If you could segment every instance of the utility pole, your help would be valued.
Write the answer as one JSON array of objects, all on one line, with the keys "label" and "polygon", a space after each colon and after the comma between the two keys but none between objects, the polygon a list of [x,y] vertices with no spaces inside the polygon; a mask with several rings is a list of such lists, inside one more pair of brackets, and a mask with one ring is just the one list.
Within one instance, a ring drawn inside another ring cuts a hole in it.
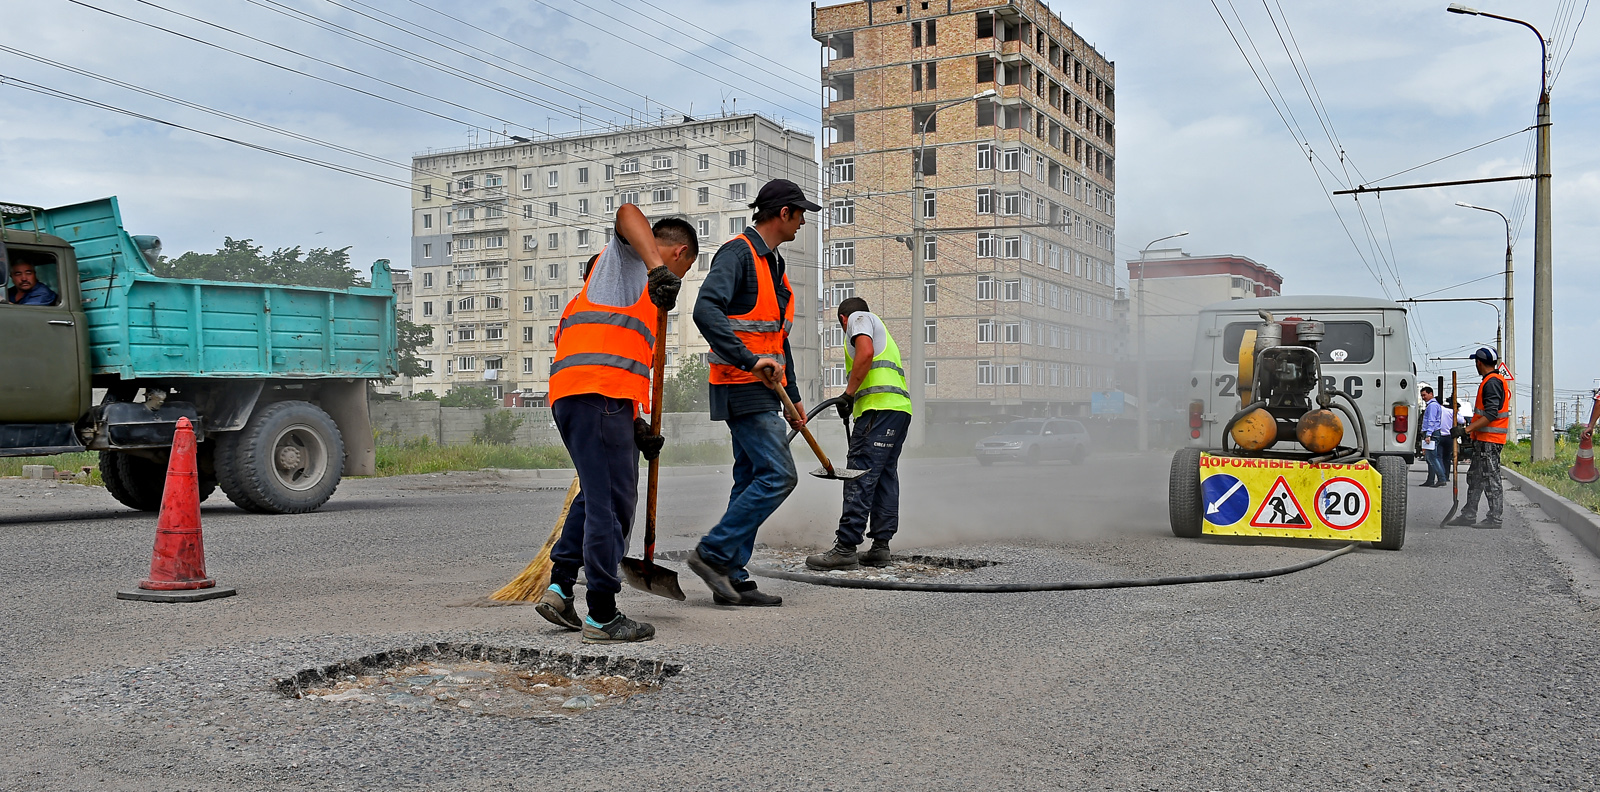
[{"label": "utility pole", "polygon": [[[1516,358],[1513,263],[1513,247],[1511,225],[1507,216],[1497,210],[1457,201],[1456,206],[1494,213],[1503,220],[1506,238],[1504,274],[1504,346],[1498,346],[1497,351],[1514,381],[1516,375]],[[1512,413],[1509,417],[1513,432],[1511,439],[1514,443],[1516,439],[1515,431],[1518,426],[1516,414],[1516,401],[1514,397],[1508,400],[1507,409]]]},{"label": "utility pole", "polygon": [[1147,250],[1155,243],[1188,235],[1188,230],[1153,240],[1140,250],[1139,282],[1137,306],[1138,318],[1137,334],[1138,338],[1137,427],[1138,451],[1149,451],[1149,439],[1147,354],[1145,324],[1146,313],[1145,306],[1145,263]]},{"label": "utility pole", "polygon": [[1525,21],[1480,11],[1455,2],[1446,9],[1452,13],[1482,16],[1523,26],[1533,32],[1539,40],[1541,51],[1541,83],[1536,122],[1536,173],[1533,334],[1531,457],[1534,462],[1554,459],[1553,310],[1551,215],[1550,108],[1548,50],[1546,40],[1536,27]]},{"label": "utility pole", "polygon": [[912,419],[907,432],[906,446],[914,448],[924,445],[926,429],[926,411],[925,392],[926,378],[924,326],[925,237],[926,231],[924,167],[927,128],[940,110],[971,101],[981,100],[997,95],[995,89],[987,89],[977,94],[936,107],[920,123],[920,140],[914,165],[914,180],[912,213],[910,316],[910,358],[906,379],[912,406]]}]

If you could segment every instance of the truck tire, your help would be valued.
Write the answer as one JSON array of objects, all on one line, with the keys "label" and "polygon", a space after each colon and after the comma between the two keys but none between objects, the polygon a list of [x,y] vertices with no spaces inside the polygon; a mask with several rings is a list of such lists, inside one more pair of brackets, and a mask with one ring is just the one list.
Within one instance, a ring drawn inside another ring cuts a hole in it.
[{"label": "truck tire", "polygon": [[[101,452],[99,466],[103,481],[108,491],[116,500],[136,510],[156,512],[160,510],[165,489],[166,469],[159,463],[129,454],[110,452]],[[217,487],[217,482],[201,475],[198,484],[200,502],[206,500]]]},{"label": "truck tire", "polygon": [[1177,538],[1196,538],[1202,536],[1202,509],[1199,470],[1200,450],[1192,448],[1181,448],[1174,454],[1169,477],[1169,519],[1172,532]]},{"label": "truck tire", "polygon": [[254,414],[242,430],[218,437],[214,465],[220,485],[231,501],[245,510],[260,513],[286,514],[310,512],[322,506],[339,485],[344,463],[344,444],[336,424],[323,410],[305,401],[286,401],[269,404]]},{"label": "truck tire", "polygon": [[1405,540],[1407,505],[1407,468],[1403,458],[1392,456],[1382,456],[1377,458],[1376,466],[1382,480],[1381,539],[1370,544],[1375,548],[1389,550],[1401,550]]}]

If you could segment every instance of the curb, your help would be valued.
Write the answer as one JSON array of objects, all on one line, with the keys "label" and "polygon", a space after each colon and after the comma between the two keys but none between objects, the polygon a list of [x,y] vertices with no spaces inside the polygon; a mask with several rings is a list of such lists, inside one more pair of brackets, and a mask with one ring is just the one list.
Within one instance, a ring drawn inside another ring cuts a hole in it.
[{"label": "curb", "polygon": [[1503,467],[1501,472],[1518,484],[1524,494],[1577,538],[1582,545],[1596,556],[1600,558],[1600,517],[1583,506],[1554,492],[1546,487],[1521,474]]}]

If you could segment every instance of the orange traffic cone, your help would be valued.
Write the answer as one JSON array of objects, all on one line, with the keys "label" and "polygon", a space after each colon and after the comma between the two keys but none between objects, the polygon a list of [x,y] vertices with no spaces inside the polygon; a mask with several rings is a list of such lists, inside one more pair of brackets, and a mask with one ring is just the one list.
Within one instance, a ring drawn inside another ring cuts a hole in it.
[{"label": "orange traffic cone", "polygon": [[1582,435],[1574,466],[1569,469],[1569,477],[1575,482],[1587,484],[1600,480],[1600,471],[1597,471],[1594,459],[1592,433],[1586,430]]},{"label": "orange traffic cone", "polygon": [[116,592],[119,599],[165,602],[191,602],[230,596],[238,593],[232,588],[220,588],[206,575],[200,518],[195,436],[189,418],[179,418],[172,446],[149,577],[141,582],[136,590]]}]

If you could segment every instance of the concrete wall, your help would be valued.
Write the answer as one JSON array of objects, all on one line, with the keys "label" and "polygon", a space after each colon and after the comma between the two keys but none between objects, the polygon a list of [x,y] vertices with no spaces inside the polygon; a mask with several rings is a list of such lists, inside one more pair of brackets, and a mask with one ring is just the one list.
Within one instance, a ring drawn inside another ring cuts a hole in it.
[{"label": "concrete wall", "polygon": [[[473,434],[482,429],[484,416],[493,410],[443,407],[437,402],[415,401],[381,401],[370,404],[372,426],[385,444],[424,437],[439,445],[457,445],[471,442]],[[729,443],[729,433],[724,423],[710,420],[708,413],[671,413],[663,415],[663,434],[671,444]],[[526,419],[517,431],[516,445],[562,445],[555,425],[549,408],[510,408],[509,411]],[[846,444],[842,425],[830,411],[817,417],[814,431],[830,456],[838,456],[842,465]],[[806,453],[805,448],[799,448],[796,455]],[[803,444],[797,437],[797,446]]]}]

